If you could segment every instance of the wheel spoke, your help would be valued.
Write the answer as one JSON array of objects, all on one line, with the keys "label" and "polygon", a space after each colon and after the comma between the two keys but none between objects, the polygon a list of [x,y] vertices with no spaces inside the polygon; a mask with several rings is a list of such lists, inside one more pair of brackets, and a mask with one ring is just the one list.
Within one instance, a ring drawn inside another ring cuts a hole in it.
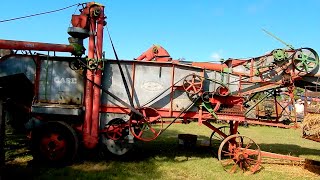
[{"label": "wheel spoke", "polygon": [[[237,147],[242,147],[243,146],[243,143],[242,140],[240,136],[236,138],[236,143],[238,146]],[[239,139],[239,140],[238,139]],[[238,141],[237,141],[238,140]]]},{"label": "wheel spoke", "polygon": [[236,164],[234,164],[230,171],[230,173],[235,173],[238,165]]},{"label": "wheel spoke", "polygon": [[146,112],[144,108],[142,111],[142,112],[144,116],[145,118],[146,116]]},{"label": "wheel spoke", "polygon": [[243,171],[244,171],[243,166],[241,161],[239,164],[240,169]]},{"label": "wheel spoke", "polygon": [[294,59],[302,62],[304,62],[304,59],[302,58],[298,58]]},{"label": "wheel spoke", "polygon": [[114,133],[112,133],[112,138],[113,140],[116,139],[116,134]]},{"label": "wheel spoke", "polygon": [[316,59],[312,58],[313,57],[308,57],[307,61],[316,63]]},{"label": "wheel spoke", "polygon": [[247,159],[246,157],[247,163],[248,161],[251,165],[252,161],[254,165],[257,161],[258,160],[254,159],[248,157]]},{"label": "wheel spoke", "polygon": [[195,94],[197,91],[197,90],[195,86],[193,85],[192,87]]},{"label": "wheel spoke", "polygon": [[156,135],[158,133],[153,129],[155,128],[152,128],[150,124],[148,124],[149,128],[152,133]]},{"label": "wheel spoke", "polygon": [[138,137],[141,137],[143,133],[143,130],[141,130],[138,135]]},{"label": "wheel spoke", "polygon": [[120,137],[122,135],[121,131],[117,131],[116,134],[118,134]]},{"label": "wheel spoke", "polygon": [[222,155],[227,156],[233,156],[233,153],[226,151],[223,150],[221,151],[225,153]]},{"label": "wheel spoke", "polygon": [[190,88],[194,86],[192,84],[188,84],[190,85],[184,90],[189,91]]},{"label": "wheel spoke", "polygon": [[252,142],[252,140],[250,140],[250,141],[246,146],[244,150],[246,151],[250,146],[251,148]]},{"label": "wheel spoke", "polygon": [[212,135],[217,138],[219,140],[223,140],[223,139],[220,135],[218,136],[215,134]]},{"label": "wheel spoke", "polygon": [[224,166],[226,166],[234,163],[234,160],[233,159],[229,159],[223,162],[220,163]]}]

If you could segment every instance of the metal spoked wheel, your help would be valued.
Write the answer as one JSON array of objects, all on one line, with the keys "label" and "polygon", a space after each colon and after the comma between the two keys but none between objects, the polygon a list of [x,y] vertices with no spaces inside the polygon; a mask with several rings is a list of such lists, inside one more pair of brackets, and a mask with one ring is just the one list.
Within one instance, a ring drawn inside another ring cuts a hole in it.
[{"label": "metal spoked wheel", "polygon": [[158,111],[152,108],[148,107],[144,107],[137,110],[145,116],[143,117],[138,116],[140,115],[135,114],[131,115],[130,119],[129,120],[129,127],[130,131],[134,137],[140,140],[145,141],[151,141],[155,139],[159,136],[162,131],[163,127],[163,121]]},{"label": "metal spoked wheel", "polygon": [[119,118],[115,118],[108,122],[109,123],[105,126],[106,132],[102,134],[101,138],[102,142],[108,150],[110,152],[115,155],[116,155],[120,156],[125,154],[132,148],[132,144],[129,141],[131,135],[129,135],[129,128],[127,124],[123,119]]},{"label": "metal spoked wheel", "polygon": [[224,139],[219,148],[218,154],[218,158],[222,165],[225,171],[229,172],[230,173],[235,173],[239,170],[243,172],[249,173],[253,173],[257,172],[260,168],[261,162],[261,151],[259,146],[251,139],[245,136],[241,136],[241,135],[236,134],[230,136],[225,139]]},{"label": "metal spoked wheel", "polygon": [[[225,138],[219,134],[214,131],[213,131],[210,137],[210,147],[213,148],[213,151],[215,155],[217,155],[217,151],[219,147],[219,146],[221,143]],[[227,135],[230,135],[230,127],[228,126],[222,126],[218,128],[220,131]],[[240,134],[239,132],[236,133]]]},{"label": "metal spoked wheel", "polygon": [[[213,131],[210,137],[210,147],[218,147],[224,139],[224,137],[214,131]],[[218,128],[220,131],[227,135],[231,134],[230,133],[230,127],[228,126],[222,126]]]},{"label": "metal spoked wheel", "polygon": [[191,74],[187,76],[186,76],[183,82],[183,87],[185,91],[189,94],[194,95],[192,94],[197,94],[202,90],[203,84],[203,78],[200,76],[195,74]]},{"label": "metal spoked wheel", "polygon": [[128,135],[129,131],[127,124],[123,119],[119,118],[114,118],[116,119],[113,119],[107,124],[105,128],[106,130],[106,134],[107,138],[114,140],[124,139],[123,138]]},{"label": "metal spoked wheel", "polygon": [[310,48],[300,48],[302,49],[298,49],[294,54],[294,65],[297,70],[301,72],[308,73],[312,72],[314,70],[318,67],[319,63],[319,57],[316,51]]},{"label": "metal spoked wheel", "polygon": [[35,161],[37,161],[54,165],[64,165],[72,162],[77,154],[78,148],[78,138],[74,129],[64,122],[58,121],[51,121],[53,122],[48,122],[42,126],[38,129],[34,130],[32,133],[32,150],[33,156]]},{"label": "metal spoked wheel", "polygon": [[228,93],[230,93],[228,88],[223,86],[219,86],[216,90],[216,93],[220,96],[226,96],[230,94]]}]

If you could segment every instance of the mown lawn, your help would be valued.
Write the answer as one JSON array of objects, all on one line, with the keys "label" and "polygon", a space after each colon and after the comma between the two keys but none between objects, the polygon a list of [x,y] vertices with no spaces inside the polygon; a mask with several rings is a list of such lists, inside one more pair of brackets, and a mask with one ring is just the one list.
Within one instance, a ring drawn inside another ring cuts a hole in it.
[{"label": "mown lawn", "polygon": [[[249,175],[240,173],[232,174],[225,172],[219,162],[210,148],[201,145],[201,142],[207,141],[211,133],[207,127],[203,126],[198,126],[196,122],[187,125],[179,124],[174,124],[156,140],[151,142],[140,142],[136,143],[132,151],[125,156],[121,157],[117,157],[97,151],[85,155],[81,154],[74,164],[66,167],[46,167],[33,165],[30,153],[26,147],[27,143],[23,140],[23,136],[9,135],[7,139],[6,166],[2,173],[4,174],[4,179],[22,178],[25,179],[127,179],[250,179],[312,179],[320,179],[320,175],[316,173],[304,169],[302,165],[288,163],[284,165],[278,161],[262,160],[265,162],[261,170],[255,174]],[[265,151],[301,157],[320,161],[320,143],[301,138],[301,130],[297,129],[285,129],[272,127],[258,126],[248,126],[250,128],[240,127],[238,132],[253,139]],[[182,133],[198,134],[198,142],[196,147],[192,148],[184,148],[178,145],[178,140],[177,136]]]}]

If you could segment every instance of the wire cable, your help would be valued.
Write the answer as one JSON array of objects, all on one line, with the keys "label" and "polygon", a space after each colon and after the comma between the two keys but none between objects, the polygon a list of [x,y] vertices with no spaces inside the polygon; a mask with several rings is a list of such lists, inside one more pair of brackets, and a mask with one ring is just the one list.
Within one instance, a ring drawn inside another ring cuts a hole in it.
[{"label": "wire cable", "polygon": [[41,15],[48,14],[64,10],[75,6],[79,6],[83,4],[84,3],[78,3],[76,4],[75,4],[62,8],[54,10],[43,12],[35,14],[24,16],[14,18],[2,20],[0,20],[0,23],[8,22],[11,21],[18,20],[26,18],[28,18]]}]

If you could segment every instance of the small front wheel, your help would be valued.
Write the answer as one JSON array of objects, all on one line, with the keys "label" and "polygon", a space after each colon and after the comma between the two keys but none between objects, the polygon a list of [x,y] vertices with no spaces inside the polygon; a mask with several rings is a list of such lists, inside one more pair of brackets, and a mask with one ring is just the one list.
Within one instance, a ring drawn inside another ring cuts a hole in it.
[{"label": "small front wheel", "polygon": [[259,146],[251,139],[245,136],[241,136],[241,135],[236,134],[230,136],[223,140],[219,148],[218,153],[218,158],[222,165],[225,171],[229,172],[230,173],[236,173],[238,169],[239,170],[243,172],[255,173],[256,172],[260,169],[261,161],[261,151]]}]

